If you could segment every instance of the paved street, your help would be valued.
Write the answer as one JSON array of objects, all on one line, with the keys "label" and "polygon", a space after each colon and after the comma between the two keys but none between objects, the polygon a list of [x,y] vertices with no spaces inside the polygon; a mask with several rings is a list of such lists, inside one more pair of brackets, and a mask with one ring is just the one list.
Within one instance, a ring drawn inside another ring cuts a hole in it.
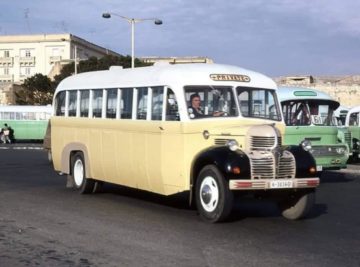
[{"label": "paved street", "polygon": [[273,203],[240,199],[235,206],[230,222],[212,225],[202,222],[194,210],[187,207],[186,202],[182,196],[164,197],[107,184],[101,193],[90,195],[80,195],[76,191],[65,188],[65,176],[60,176],[53,171],[52,166],[48,163],[45,151],[24,144],[17,149],[1,147],[0,154],[0,266],[181,266],[360,266],[360,164],[349,166],[348,170],[342,171],[324,172],[317,195],[317,202],[309,218],[301,221],[290,221],[283,218]]}]

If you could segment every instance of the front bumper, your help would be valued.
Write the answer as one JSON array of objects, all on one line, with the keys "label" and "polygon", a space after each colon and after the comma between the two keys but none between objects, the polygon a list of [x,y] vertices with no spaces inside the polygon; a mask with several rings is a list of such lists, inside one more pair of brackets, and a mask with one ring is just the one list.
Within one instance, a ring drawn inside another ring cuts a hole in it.
[{"label": "front bumper", "polygon": [[267,190],[286,189],[309,188],[316,188],[320,183],[320,179],[317,177],[313,177],[311,178],[307,178],[285,179],[280,179],[246,180],[245,179],[239,180],[229,180],[229,190]]}]

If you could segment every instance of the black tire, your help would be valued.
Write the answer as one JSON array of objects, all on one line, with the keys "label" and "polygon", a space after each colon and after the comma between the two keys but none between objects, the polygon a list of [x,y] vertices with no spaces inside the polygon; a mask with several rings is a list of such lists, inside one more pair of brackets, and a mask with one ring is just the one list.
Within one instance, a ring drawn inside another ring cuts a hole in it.
[{"label": "black tire", "polygon": [[228,182],[226,181],[221,173],[216,166],[212,165],[206,165],[200,172],[197,179],[196,184],[196,188],[195,195],[197,209],[202,219],[208,222],[214,223],[226,220],[232,209],[233,203],[233,194],[229,188]]},{"label": "black tire", "polygon": [[47,150],[47,155],[49,163],[50,163],[54,162],[52,160],[52,155],[51,150]]},{"label": "black tire", "polygon": [[77,152],[72,156],[71,161],[71,174],[73,179],[73,183],[76,189],[78,189],[81,194],[88,194],[93,192],[95,183],[94,180],[87,178],[86,177],[85,167],[85,163],[83,155],[81,152]]},{"label": "black tire", "polygon": [[284,217],[291,220],[297,220],[306,217],[306,216],[312,208],[315,202],[315,192],[313,191],[308,192],[304,191],[306,192],[298,192],[291,194],[284,200],[279,203],[279,207],[281,210],[283,218]]}]

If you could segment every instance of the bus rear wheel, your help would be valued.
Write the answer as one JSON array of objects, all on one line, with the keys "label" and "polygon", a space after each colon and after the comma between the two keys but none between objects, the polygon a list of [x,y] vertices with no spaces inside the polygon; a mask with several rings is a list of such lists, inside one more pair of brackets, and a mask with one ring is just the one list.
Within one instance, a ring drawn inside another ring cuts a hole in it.
[{"label": "bus rear wheel", "polygon": [[279,207],[281,210],[283,218],[284,217],[291,220],[297,220],[306,217],[312,208],[315,202],[315,192],[313,191],[304,191],[302,192],[296,192],[290,195],[279,203]]},{"label": "bus rear wheel", "polygon": [[77,152],[72,156],[71,161],[71,168],[72,166],[71,172],[73,180],[73,183],[76,189],[78,189],[81,194],[87,194],[92,193],[94,189],[95,181],[86,177],[85,167],[85,163],[83,155],[81,152]]},{"label": "bus rear wheel", "polygon": [[223,176],[216,166],[212,165],[206,165],[200,172],[197,179],[196,184],[196,201],[197,209],[202,219],[208,222],[214,223],[226,220],[232,209],[233,203],[233,195],[229,188],[228,183]]}]

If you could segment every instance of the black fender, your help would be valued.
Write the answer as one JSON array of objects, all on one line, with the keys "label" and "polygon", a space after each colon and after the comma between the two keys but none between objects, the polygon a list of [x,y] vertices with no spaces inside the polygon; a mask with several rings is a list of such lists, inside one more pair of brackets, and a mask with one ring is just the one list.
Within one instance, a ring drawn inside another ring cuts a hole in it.
[{"label": "black fender", "polygon": [[[300,146],[289,146],[284,150],[286,150],[292,153],[295,158],[296,164],[296,178],[300,178],[313,177],[316,175],[316,162],[314,158],[310,152],[306,151]],[[313,172],[309,170],[312,168]]]},{"label": "black fender", "polygon": [[[216,166],[223,175],[228,182],[231,179],[250,179],[250,163],[249,159],[246,154],[241,151],[231,151],[226,145],[221,147],[211,147],[199,153],[193,162],[191,170],[190,185],[190,195],[189,204],[192,204],[193,195],[197,177],[199,173],[204,166],[212,164]],[[234,174],[231,169],[235,167],[240,167],[240,174]]]},{"label": "black fender", "polygon": [[[199,153],[193,162],[191,178],[192,178],[191,184],[193,184],[202,168],[206,165],[211,164],[215,165],[220,171],[227,180],[235,178],[238,179],[250,179],[250,163],[249,159],[246,154],[241,151],[231,151],[228,147],[222,146],[224,147],[212,147],[205,150]],[[235,167],[240,167],[240,174],[234,174],[231,170]]]}]

